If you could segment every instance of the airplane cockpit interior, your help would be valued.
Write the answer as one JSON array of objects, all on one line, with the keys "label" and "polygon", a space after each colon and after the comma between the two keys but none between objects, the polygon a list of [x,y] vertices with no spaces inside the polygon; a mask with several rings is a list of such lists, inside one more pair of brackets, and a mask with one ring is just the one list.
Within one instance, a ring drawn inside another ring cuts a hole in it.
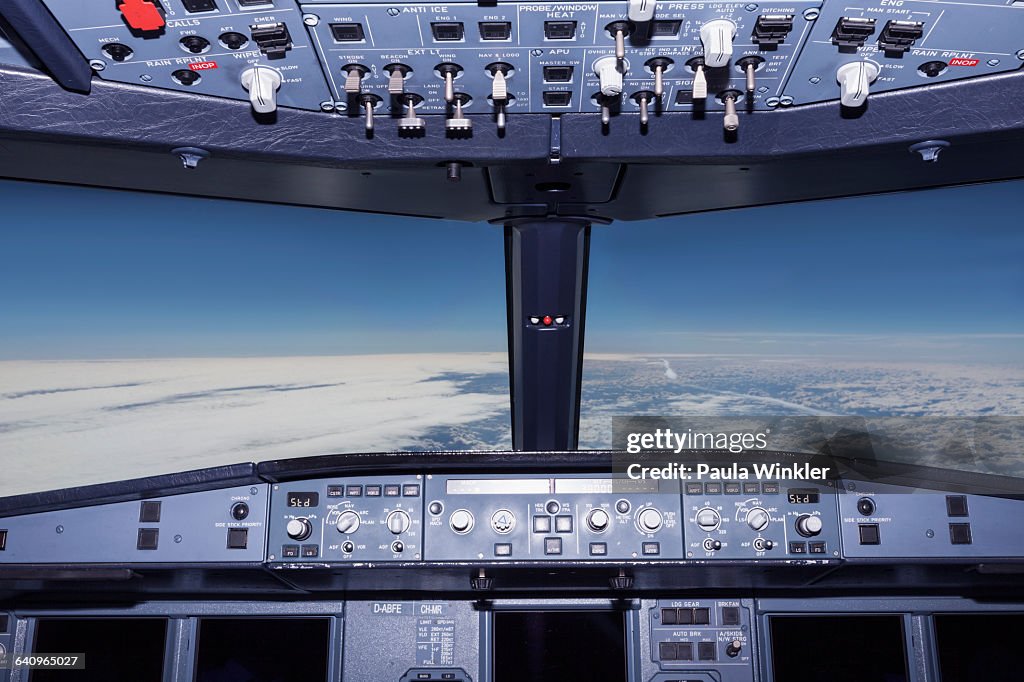
[{"label": "airplane cockpit interior", "polygon": [[1019,682],[1024,672],[1024,351],[1024,3],[1020,0],[450,0],[0,0],[0,682]]}]

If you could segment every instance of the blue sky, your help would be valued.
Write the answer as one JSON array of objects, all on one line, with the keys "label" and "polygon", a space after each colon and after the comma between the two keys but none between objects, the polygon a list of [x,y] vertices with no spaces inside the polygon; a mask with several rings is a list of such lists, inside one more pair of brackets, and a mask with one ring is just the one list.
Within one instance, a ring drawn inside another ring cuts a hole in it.
[{"label": "blue sky", "polygon": [[[4,218],[0,233],[0,359],[274,355],[505,349],[502,230],[483,224],[465,224],[5,181],[0,181]],[[933,353],[958,359],[1024,362],[1024,182],[1010,183],[715,213],[593,228],[587,347],[596,352],[832,352],[918,358]]]}]

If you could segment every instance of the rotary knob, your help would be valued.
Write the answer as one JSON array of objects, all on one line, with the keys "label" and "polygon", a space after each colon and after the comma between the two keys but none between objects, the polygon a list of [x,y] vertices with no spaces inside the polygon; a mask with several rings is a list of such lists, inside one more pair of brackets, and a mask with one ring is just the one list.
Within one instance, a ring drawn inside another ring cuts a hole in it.
[{"label": "rotary knob", "polygon": [[642,533],[651,533],[655,532],[661,528],[663,520],[663,516],[659,510],[652,507],[641,509],[637,516],[637,524]]},{"label": "rotary knob", "polygon": [[396,510],[391,512],[387,517],[386,522],[387,527],[394,535],[399,535],[407,531],[411,524],[411,520],[408,514],[404,511],[400,510]]},{"label": "rotary knob", "polygon": [[347,510],[342,512],[336,525],[338,531],[343,534],[353,534],[358,530],[361,522],[359,515],[355,511]]},{"label": "rotary knob", "polygon": [[697,524],[703,531],[708,532],[716,530],[719,526],[721,522],[721,518],[719,514],[716,510],[709,508],[703,508],[697,512],[695,519]]},{"label": "rotary knob", "polygon": [[747,512],[746,518],[746,522],[750,528],[756,532],[760,532],[766,529],[770,523],[770,517],[768,513],[764,508],[756,507]]},{"label": "rotary knob", "polygon": [[470,511],[463,509],[459,509],[452,513],[450,520],[450,526],[455,533],[462,534],[468,533],[473,528],[474,522],[474,517]]},{"label": "rotary knob", "polygon": [[737,30],[736,24],[726,19],[718,19],[705,23],[700,29],[700,37],[704,47],[704,60],[706,65],[710,67],[721,67],[727,65],[733,54],[733,43]]},{"label": "rotary knob", "polygon": [[805,514],[797,518],[796,523],[796,529],[799,534],[804,537],[812,537],[816,536],[821,532],[823,525],[820,516],[809,515]]},{"label": "rotary knob", "polygon": [[305,540],[310,537],[312,530],[312,526],[308,519],[304,518],[295,518],[288,521],[286,528],[286,532],[289,537],[294,540],[301,541]]},{"label": "rotary knob", "polygon": [[610,523],[610,517],[607,511],[600,508],[592,510],[587,517],[587,525],[593,532],[600,533],[605,531],[608,527]]}]

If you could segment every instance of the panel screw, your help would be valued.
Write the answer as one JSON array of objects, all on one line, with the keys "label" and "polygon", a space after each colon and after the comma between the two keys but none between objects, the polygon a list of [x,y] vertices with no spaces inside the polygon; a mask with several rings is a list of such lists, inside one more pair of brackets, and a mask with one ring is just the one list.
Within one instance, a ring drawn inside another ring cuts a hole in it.
[{"label": "panel screw", "polygon": [[392,7],[387,9],[387,14],[392,17],[398,16],[400,14],[400,10],[397,8]]},{"label": "panel screw", "polygon": [[55,530],[57,534],[63,534],[64,530],[64,528],[62,525],[58,525]]},{"label": "panel screw", "polygon": [[106,63],[102,60],[97,59],[89,60],[89,64],[92,70],[99,72],[103,71],[106,67]]},{"label": "panel screw", "polygon": [[1024,49],[1021,49],[1023,50],[1019,50],[1016,54],[1016,57],[1020,60],[1024,60]]},{"label": "panel screw", "polygon": [[808,8],[803,13],[803,17],[808,21],[813,21],[817,19],[820,14],[820,10],[817,8]]},{"label": "panel screw", "polygon": [[780,102],[780,98],[775,96],[765,99],[765,105],[769,107],[777,107]]},{"label": "panel screw", "polygon": [[809,79],[809,83],[816,84],[820,83],[821,79],[820,77],[814,76]]},{"label": "panel screw", "polygon": [[758,88],[758,92],[763,94],[769,91],[769,87],[765,86],[761,86]]},{"label": "panel screw", "polygon": [[154,79],[153,78],[150,74],[144,74],[140,75],[140,80],[144,82],[150,82]]},{"label": "panel screw", "polygon": [[333,102],[335,111],[342,112],[347,111],[347,103],[343,102]]},{"label": "panel screw", "polygon": [[311,14],[303,14],[302,19],[304,24],[311,27],[316,26],[319,24],[320,19],[317,15]]},{"label": "panel screw", "polygon": [[181,543],[183,538],[182,537],[181,535],[175,535],[174,538],[173,537],[175,543]]},{"label": "panel screw", "polygon": [[1000,64],[1000,60],[994,58],[987,61],[987,65],[991,67],[994,67]]},{"label": "panel screw", "polygon": [[250,488],[250,494],[253,495],[257,495],[259,491],[259,489],[255,486]]},{"label": "panel screw", "polygon": [[790,96],[784,95],[780,97],[779,104],[783,106],[791,106],[794,102],[794,98]]},{"label": "panel screw", "polygon": [[543,55],[543,50],[541,49],[533,49],[535,50],[531,50],[531,55],[537,57]]},{"label": "panel screw", "polygon": [[753,3],[748,4],[743,8],[747,11],[752,12],[758,9],[758,5]]},{"label": "panel screw", "polygon": [[330,101],[325,101],[320,103],[320,109],[325,112],[330,112],[335,110],[335,106],[334,102]]},{"label": "panel screw", "polygon": [[930,529],[929,528],[926,532],[926,537],[930,538],[934,538],[935,534],[934,530]]}]

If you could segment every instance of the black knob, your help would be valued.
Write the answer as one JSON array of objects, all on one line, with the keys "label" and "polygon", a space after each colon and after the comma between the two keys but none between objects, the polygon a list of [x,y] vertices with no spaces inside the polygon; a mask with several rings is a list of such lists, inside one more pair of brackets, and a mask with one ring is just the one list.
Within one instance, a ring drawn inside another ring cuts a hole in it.
[{"label": "black knob", "polygon": [[250,510],[248,505],[244,502],[238,502],[231,507],[231,516],[238,521],[242,521],[248,517]]},{"label": "black knob", "polygon": [[725,653],[730,657],[736,657],[740,652],[742,648],[742,642],[739,640],[733,640],[726,646]]},{"label": "black knob", "polygon": [[857,510],[864,516],[869,516],[873,514],[875,510],[875,504],[871,498],[864,497],[859,499],[857,503]]}]

